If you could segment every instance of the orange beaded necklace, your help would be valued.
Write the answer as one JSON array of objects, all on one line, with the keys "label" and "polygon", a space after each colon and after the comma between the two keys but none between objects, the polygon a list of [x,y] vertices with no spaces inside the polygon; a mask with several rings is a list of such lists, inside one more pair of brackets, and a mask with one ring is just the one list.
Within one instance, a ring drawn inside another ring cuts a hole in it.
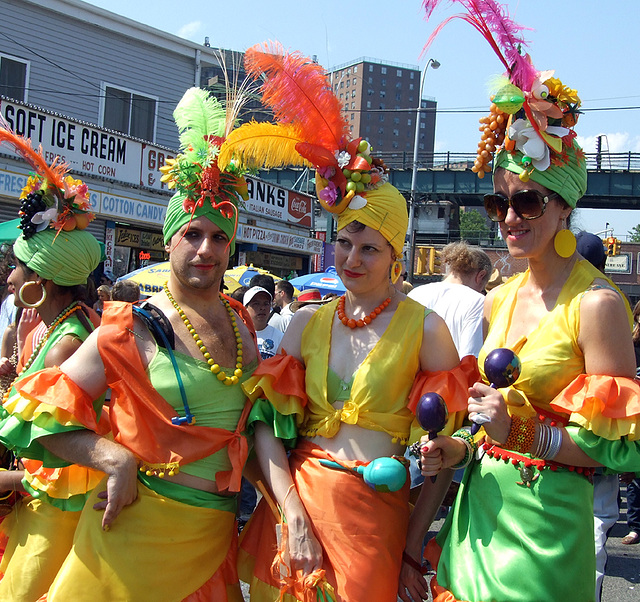
[{"label": "orange beaded necklace", "polygon": [[361,319],[346,318],[345,309],[345,297],[344,295],[338,300],[337,311],[338,319],[346,326],[352,329],[364,327],[372,322],[391,302],[391,297],[387,298],[368,315]]}]

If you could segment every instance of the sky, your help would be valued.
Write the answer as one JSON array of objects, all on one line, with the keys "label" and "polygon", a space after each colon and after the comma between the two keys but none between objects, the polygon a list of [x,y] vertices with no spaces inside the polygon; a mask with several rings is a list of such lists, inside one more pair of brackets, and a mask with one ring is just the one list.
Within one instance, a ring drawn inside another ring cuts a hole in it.
[{"label": "sky", "polygon": [[[262,41],[277,40],[286,48],[317,56],[318,62],[328,68],[366,57],[423,68],[429,58],[437,59],[442,66],[427,71],[424,95],[437,99],[436,151],[473,153],[479,138],[477,119],[488,109],[489,80],[503,72],[502,65],[485,40],[470,24],[458,19],[447,24],[423,57],[422,50],[431,33],[444,18],[464,11],[460,5],[442,1],[428,23],[424,18],[421,0],[373,0],[358,2],[327,0],[320,2],[281,0],[241,0],[237,2],[207,2],[203,0],[135,0],[87,0],[91,4],[166,32],[200,43],[208,36],[212,47],[242,50]],[[555,0],[506,0],[511,19],[532,29],[525,33],[529,51],[537,70],[555,69],[555,75],[566,85],[577,90],[585,110],[575,129],[586,152],[595,152],[596,137],[604,134],[603,149],[613,152],[640,152],[640,57],[638,39],[640,16],[637,0],[616,0],[604,3],[598,0],[559,1]],[[608,222],[618,237],[624,237],[640,220],[640,211],[583,210],[577,212],[573,224],[593,232],[600,232]]]}]

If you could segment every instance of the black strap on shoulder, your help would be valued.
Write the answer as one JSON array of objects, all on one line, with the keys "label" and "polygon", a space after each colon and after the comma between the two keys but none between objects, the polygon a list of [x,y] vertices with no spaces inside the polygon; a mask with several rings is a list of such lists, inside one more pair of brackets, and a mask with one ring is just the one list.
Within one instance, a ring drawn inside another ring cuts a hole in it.
[{"label": "black strap on shoulder", "polygon": [[132,305],[134,315],[138,316],[143,320],[153,336],[158,345],[165,348],[175,349],[175,337],[173,328],[170,322],[163,312],[155,306],[145,301],[139,305]]}]

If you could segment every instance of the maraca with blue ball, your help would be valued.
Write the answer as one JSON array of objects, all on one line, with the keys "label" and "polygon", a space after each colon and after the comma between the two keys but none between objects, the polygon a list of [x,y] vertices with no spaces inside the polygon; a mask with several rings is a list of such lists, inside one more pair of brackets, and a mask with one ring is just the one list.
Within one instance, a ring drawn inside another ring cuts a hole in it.
[{"label": "maraca with blue ball", "polygon": [[[510,348],[497,348],[490,352],[486,357],[484,363],[484,369],[486,377],[492,388],[502,388],[507,387],[515,383],[519,376],[521,371],[521,363],[519,358]],[[482,423],[491,421],[487,417],[479,412],[474,418],[474,423],[471,428],[471,434],[475,435],[479,429]],[[476,417],[480,422],[475,422]]]},{"label": "maraca with blue ball", "polygon": [[377,491],[384,492],[394,492],[399,490],[404,486],[407,476],[407,471],[404,465],[399,461],[391,457],[381,457],[375,459],[365,466],[357,466],[353,468],[347,467],[335,462],[327,460],[320,460],[320,464],[327,467],[341,470],[353,472],[362,476],[366,484]]},{"label": "maraca with blue ball", "polygon": [[[443,398],[438,394],[434,392],[430,392],[421,396],[416,408],[416,416],[419,423],[423,430],[427,432],[429,440],[433,440],[437,437],[437,433],[445,427],[448,416],[448,412],[446,404]],[[419,458],[420,452],[420,443],[412,445],[411,453]],[[433,483],[436,478],[435,474],[431,479]]]}]

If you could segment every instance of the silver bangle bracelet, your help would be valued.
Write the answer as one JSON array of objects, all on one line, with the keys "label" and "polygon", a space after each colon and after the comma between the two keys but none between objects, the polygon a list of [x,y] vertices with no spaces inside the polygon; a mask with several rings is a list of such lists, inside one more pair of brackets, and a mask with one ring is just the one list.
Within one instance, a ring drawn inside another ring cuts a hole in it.
[{"label": "silver bangle bracelet", "polygon": [[552,460],[559,453],[562,442],[562,429],[541,423],[539,424],[538,439],[535,451],[532,452],[532,455],[545,460]]}]

